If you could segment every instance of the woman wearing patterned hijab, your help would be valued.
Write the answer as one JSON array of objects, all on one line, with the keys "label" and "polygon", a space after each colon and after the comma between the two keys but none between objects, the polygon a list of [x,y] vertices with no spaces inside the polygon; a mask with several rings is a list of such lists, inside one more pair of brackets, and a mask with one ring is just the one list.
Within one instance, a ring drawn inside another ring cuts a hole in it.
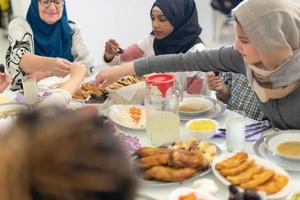
[{"label": "woman wearing patterned hijab", "polygon": [[262,110],[273,125],[274,126],[281,129],[300,129],[300,118],[295,116],[300,116],[300,89],[299,85],[300,75],[300,5],[290,0],[246,0],[233,10],[233,15],[236,19],[235,29],[236,37],[235,47],[224,47],[214,50],[176,55],[169,55],[150,58],[141,60],[112,68],[107,68],[101,71],[97,76],[97,81],[105,86],[114,79],[127,74],[135,73],[138,75],[142,75],[155,72],[180,71],[192,71],[196,70],[211,71],[230,71],[245,74],[251,86],[260,100]]},{"label": "woman wearing patterned hijab", "polygon": [[28,10],[26,20],[18,18],[12,21],[9,26],[9,38],[10,44],[6,56],[6,62],[8,70],[12,77],[12,90],[18,90],[22,88],[22,80],[24,75],[30,74],[34,76],[39,80],[54,75],[64,77],[70,73],[72,65],[81,65],[91,71],[92,67],[92,61],[89,55],[89,51],[84,43],[80,32],[76,25],[68,20],[65,2],[64,0],[32,0]]},{"label": "woman wearing patterned hijab", "polygon": [[[197,9],[194,0],[156,0],[153,5],[150,11],[150,15],[152,23],[152,30],[150,34],[143,39],[125,49],[124,52],[120,52],[118,43],[112,39],[106,42],[105,50],[103,58],[105,62],[111,66],[130,61],[143,57],[147,57],[156,55],[185,53],[189,51],[191,52],[196,50],[201,51],[205,48],[199,36],[202,30],[198,22]],[[185,73],[177,73],[177,79],[183,88],[185,88],[187,84],[187,78]],[[188,76],[194,83],[188,82],[190,87],[195,83],[200,81],[198,77],[194,77],[195,73],[190,73]],[[187,89],[193,90],[197,89],[191,87]]]}]

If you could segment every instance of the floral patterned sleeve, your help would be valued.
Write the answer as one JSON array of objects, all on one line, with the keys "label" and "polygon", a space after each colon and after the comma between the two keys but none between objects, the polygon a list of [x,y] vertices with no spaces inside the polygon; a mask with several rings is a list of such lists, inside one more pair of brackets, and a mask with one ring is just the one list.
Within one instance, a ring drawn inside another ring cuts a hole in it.
[{"label": "floral patterned sleeve", "polygon": [[6,54],[6,66],[10,75],[12,79],[11,90],[14,90],[13,91],[22,89],[22,80],[25,73],[20,67],[20,62],[23,55],[28,52],[33,53],[34,51],[33,36],[31,28],[27,22],[26,20],[20,18],[16,18],[9,24],[8,31],[9,46],[7,51]]}]

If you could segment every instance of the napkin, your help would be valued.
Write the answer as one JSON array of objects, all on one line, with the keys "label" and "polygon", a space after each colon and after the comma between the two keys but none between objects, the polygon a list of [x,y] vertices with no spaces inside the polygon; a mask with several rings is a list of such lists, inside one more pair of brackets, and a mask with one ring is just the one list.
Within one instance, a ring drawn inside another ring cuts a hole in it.
[{"label": "napkin", "polygon": [[132,136],[121,132],[116,132],[115,134],[116,136],[119,140],[122,145],[127,151],[127,152],[129,155],[133,155],[141,146],[141,145],[138,138],[136,136]]},{"label": "napkin", "polygon": [[109,95],[115,104],[139,104],[143,102],[144,102],[145,96],[145,90],[146,86],[144,81],[141,81],[141,82],[131,85],[117,89],[108,89],[109,93]]},{"label": "napkin", "polygon": [[[249,125],[246,125],[245,129],[246,133],[246,141],[255,141],[261,138],[262,136],[263,131],[270,128],[271,127],[269,122],[268,120],[264,120],[264,121],[257,122]],[[225,138],[226,136],[226,129],[218,129],[220,130],[216,132],[214,136],[216,138]]]}]

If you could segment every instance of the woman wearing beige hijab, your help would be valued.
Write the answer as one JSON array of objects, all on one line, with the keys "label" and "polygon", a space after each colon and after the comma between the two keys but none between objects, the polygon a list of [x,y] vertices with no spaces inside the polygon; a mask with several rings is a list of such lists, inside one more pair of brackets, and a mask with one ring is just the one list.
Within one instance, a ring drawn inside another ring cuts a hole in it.
[{"label": "woman wearing beige hijab", "polygon": [[260,100],[263,111],[271,122],[273,126],[283,129],[300,129],[300,90],[299,86],[300,74],[300,53],[299,49],[300,41],[300,6],[290,0],[246,0],[233,10],[233,15],[236,20],[235,28],[236,38],[235,46],[224,47],[214,50],[176,55],[167,55],[138,60],[133,63],[129,63],[111,68],[106,68],[99,72],[96,78],[98,82],[104,87],[108,85],[114,80],[125,75],[134,73],[141,75],[158,72],[193,71],[197,70],[206,71],[230,71],[245,74],[251,86]]}]

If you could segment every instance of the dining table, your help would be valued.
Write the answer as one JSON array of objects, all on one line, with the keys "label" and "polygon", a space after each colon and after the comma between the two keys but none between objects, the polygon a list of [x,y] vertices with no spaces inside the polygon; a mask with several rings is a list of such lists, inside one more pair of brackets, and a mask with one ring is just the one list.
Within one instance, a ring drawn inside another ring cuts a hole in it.
[{"label": "dining table", "polygon": [[[151,184],[151,185],[142,183],[138,184],[137,196],[135,200],[168,200],[169,197],[172,191],[178,188],[184,187],[193,188],[193,183],[196,179],[190,179],[185,181],[172,184],[165,184],[167,185],[159,184],[160,185]],[[228,186],[219,181],[211,170],[209,173],[197,178],[198,179],[204,178],[213,180],[217,184],[218,191],[212,194],[216,199],[223,200],[227,200],[229,196],[229,191]],[[124,133],[134,137],[138,138],[141,146],[152,146],[150,140],[147,135],[145,131],[128,129],[123,127],[120,127],[116,125],[119,130]],[[296,190],[300,190],[300,171],[287,171],[291,178],[292,183],[292,187],[291,191]],[[226,142],[225,138],[219,137],[210,139],[208,141],[216,145],[221,149],[222,153],[226,153]],[[192,138],[186,129],[185,126],[186,121],[181,121],[180,130],[180,140],[187,140]],[[226,116],[230,115],[232,111],[227,109],[223,114],[214,118],[214,120],[218,121],[220,128],[225,128],[225,120]],[[254,147],[254,142],[246,141],[244,151],[251,155],[255,155]],[[95,106],[99,108],[99,112],[103,113],[107,113],[107,109],[114,103],[110,102],[105,107],[95,104]],[[85,102],[80,102],[72,101],[69,106],[75,108],[85,106]],[[273,134],[274,130],[271,128],[263,131],[262,135],[266,135]],[[249,118],[246,118],[246,124],[252,124],[258,122]],[[44,81],[40,85],[44,86],[44,84],[49,85],[53,84],[53,79],[50,79],[50,82]],[[88,80],[93,80],[93,78],[89,78]],[[286,199],[284,198],[278,199],[280,200]]]},{"label": "dining table", "polygon": [[[164,186],[160,184],[156,186],[152,184],[148,185],[143,183],[139,184],[138,189],[138,194],[135,200],[168,200],[169,197],[172,191],[178,188],[184,187],[193,188],[193,182],[197,179],[190,179],[192,180],[185,181],[181,183],[176,183],[171,185],[167,184]],[[227,200],[229,196],[229,191],[228,187],[218,180],[212,171],[204,176],[197,178],[200,179],[205,178],[213,180],[216,184],[218,188],[217,192],[212,194],[216,199],[223,200]],[[122,128],[118,127],[124,132],[138,138],[142,146],[151,146],[151,143],[145,131],[135,131]],[[300,172],[287,171],[291,178],[292,182],[292,187],[291,192],[295,190],[300,190]],[[217,145],[222,151],[222,153],[226,153],[226,142],[224,138],[213,138],[208,140],[208,141]],[[181,134],[180,139],[185,140],[192,139],[185,127],[185,122],[182,120],[180,130],[181,128]],[[226,116],[231,114],[232,110],[226,110],[224,114],[214,119],[218,121],[221,127],[225,127],[225,120]],[[246,141],[244,151],[251,155],[255,155],[253,147],[254,141]],[[264,135],[272,134],[274,131],[271,127],[261,133]],[[258,122],[249,118],[246,118],[246,125]],[[283,200],[287,198],[286,197],[278,199]]]}]

